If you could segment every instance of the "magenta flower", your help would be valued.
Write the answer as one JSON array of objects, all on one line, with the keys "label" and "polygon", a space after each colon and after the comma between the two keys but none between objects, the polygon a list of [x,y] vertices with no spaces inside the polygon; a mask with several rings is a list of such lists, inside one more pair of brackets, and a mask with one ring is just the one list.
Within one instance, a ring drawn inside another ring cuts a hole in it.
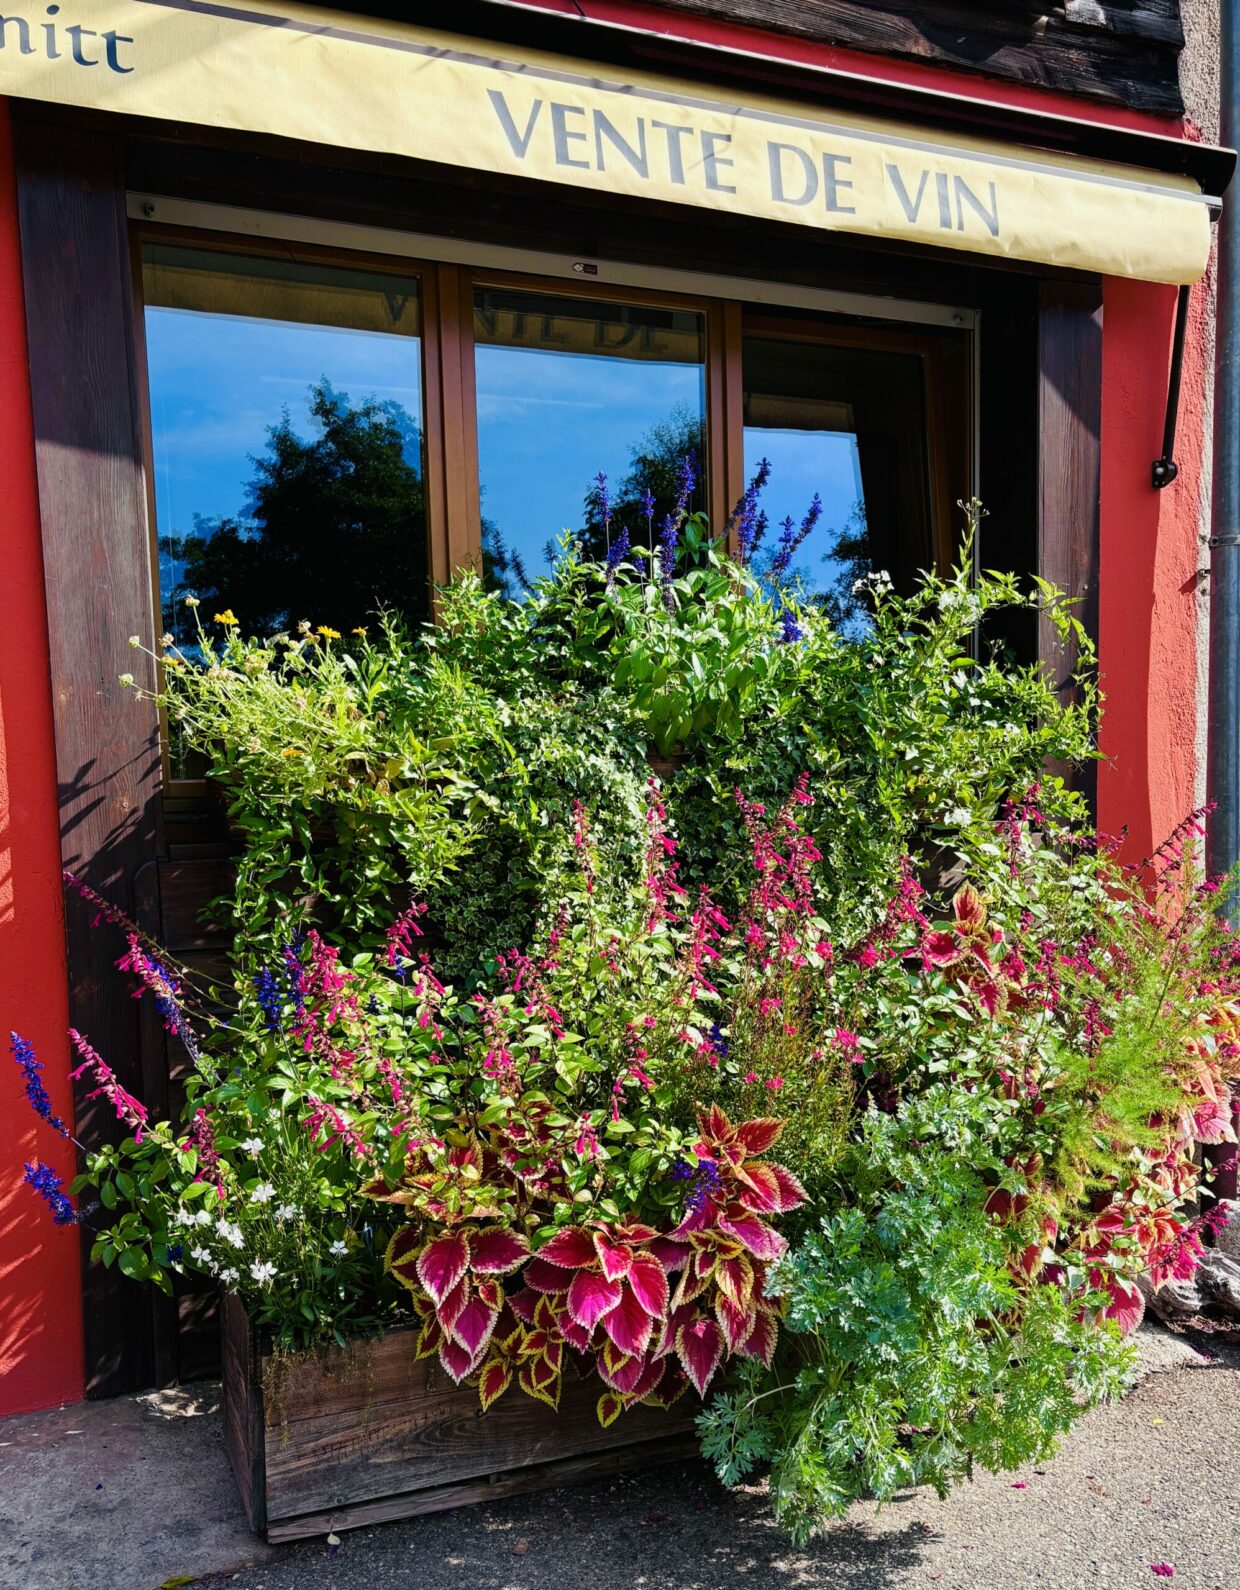
[{"label": "magenta flower", "polygon": [[69,1036],[74,1046],[83,1058],[83,1063],[70,1074],[75,1081],[88,1071],[92,1071],[99,1085],[87,1098],[105,1097],[113,1104],[118,1118],[133,1128],[136,1142],[141,1144],[148,1117],[147,1108],[122,1086],[111,1069],[83,1035],[75,1029],[70,1029]]}]

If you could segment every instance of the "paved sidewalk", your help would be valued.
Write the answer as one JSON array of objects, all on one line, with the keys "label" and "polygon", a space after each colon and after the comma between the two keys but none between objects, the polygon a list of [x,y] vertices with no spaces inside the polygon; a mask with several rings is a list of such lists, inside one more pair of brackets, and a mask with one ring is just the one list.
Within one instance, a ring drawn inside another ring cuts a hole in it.
[{"label": "paved sidewalk", "polygon": [[1121,1590],[1164,1583],[1152,1564],[1172,1565],[1176,1590],[1240,1590],[1240,1350],[1213,1343],[1213,1361],[1185,1360],[1182,1345],[1159,1330],[1145,1334],[1145,1355],[1163,1365],[1121,1404],[1092,1413],[1045,1469],[980,1478],[943,1501],[921,1492],[880,1511],[860,1505],[820,1543],[797,1552],[774,1526],[762,1486],[724,1494],[700,1463],[658,1467],[637,1475],[343,1535],[337,1549],[321,1541],[274,1550],[248,1534],[223,1455],[211,1389],[75,1408],[0,1423],[0,1586],[5,1590],[153,1590],[170,1580],[232,1590],[648,1590],[805,1590],[818,1586],[839,1590]]}]

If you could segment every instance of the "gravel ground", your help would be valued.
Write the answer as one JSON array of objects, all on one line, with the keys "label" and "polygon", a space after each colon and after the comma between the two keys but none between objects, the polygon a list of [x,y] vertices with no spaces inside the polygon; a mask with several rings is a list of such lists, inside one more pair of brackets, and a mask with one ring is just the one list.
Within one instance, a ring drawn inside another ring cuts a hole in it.
[{"label": "gravel ground", "polygon": [[947,1590],[1124,1590],[1163,1583],[1152,1565],[1169,1564],[1178,1590],[1240,1590],[1240,1351],[1216,1339],[1202,1344],[1216,1356],[1209,1366],[1156,1373],[1121,1403],[1090,1414],[1048,1466],[1001,1476],[983,1475],[942,1502],[931,1494],[914,1493],[881,1510],[860,1504],[813,1547],[797,1551],[776,1528],[761,1485],[726,1494],[699,1463],[652,1468],[648,1473],[345,1534],[336,1549],[319,1542],[281,1549],[262,1565],[198,1582],[241,1590],[443,1590],[622,1590],[718,1590],[732,1586],[768,1590],[885,1590],[909,1586]]}]

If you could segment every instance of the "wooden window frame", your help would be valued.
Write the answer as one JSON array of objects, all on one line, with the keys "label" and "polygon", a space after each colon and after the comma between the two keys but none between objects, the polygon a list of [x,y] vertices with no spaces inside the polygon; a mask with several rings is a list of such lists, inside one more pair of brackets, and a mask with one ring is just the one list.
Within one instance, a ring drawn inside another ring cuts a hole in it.
[{"label": "wooden window frame", "polygon": [[[461,462],[450,454],[452,426],[446,417],[459,411],[462,399],[455,347],[441,337],[443,303],[452,304],[455,283],[441,280],[454,269],[432,261],[371,255],[327,245],[275,241],[189,227],[130,222],[129,235],[135,391],[142,442],[151,582],[152,624],[161,628],[162,597],[159,585],[158,528],[155,497],[156,462],[151,411],[142,251],[147,243],[160,243],[226,255],[355,269],[371,274],[417,279],[419,314],[418,344],[422,395],[421,423],[426,501],[427,576],[432,608],[435,587],[445,582],[466,550],[451,543],[461,537],[450,528],[460,522],[458,497],[464,471]],[[170,764],[168,723],[160,708],[162,789],[171,798],[201,799],[207,793],[205,780],[175,777]],[[165,681],[161,662],[158,675],[161,690]]]}]

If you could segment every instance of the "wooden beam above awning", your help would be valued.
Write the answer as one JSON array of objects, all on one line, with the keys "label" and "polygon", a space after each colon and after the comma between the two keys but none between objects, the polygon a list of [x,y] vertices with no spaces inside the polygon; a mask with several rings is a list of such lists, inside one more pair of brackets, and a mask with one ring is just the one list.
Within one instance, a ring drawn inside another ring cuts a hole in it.
[{"label": "wooden beam above awning", "polygon": [[759,94],[743,96],[668,75],[595,66],[581,60],[299,5],[215,4],[208,0],[83,0],[52,18],[35,0],[17,0],[0,20],[0,94],[364,150],[852,234],[1167,283],[1193,282],[1209,259],[1211,199],[1191,177],[1045,151]]}]

